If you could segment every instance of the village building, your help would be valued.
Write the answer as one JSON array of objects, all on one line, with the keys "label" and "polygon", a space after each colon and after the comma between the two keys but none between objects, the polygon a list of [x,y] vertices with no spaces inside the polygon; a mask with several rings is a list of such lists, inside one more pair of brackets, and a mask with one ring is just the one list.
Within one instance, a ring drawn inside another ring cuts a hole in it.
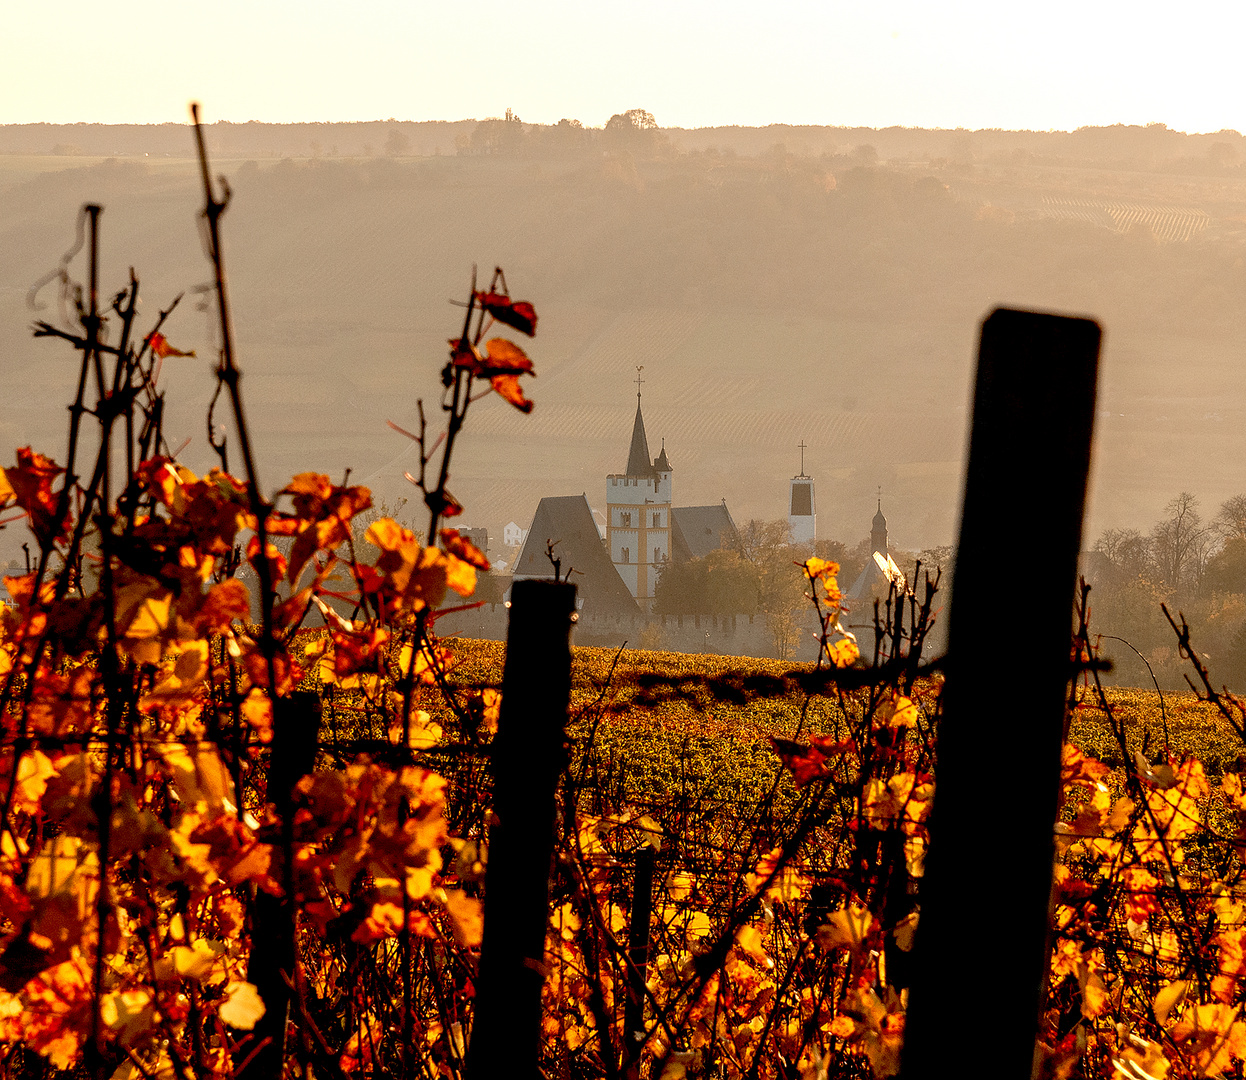
[{"label": "village building", "polygon": [[537,578],[553,580],[556,571],[553,560],[558,560],[558,575],[577,586],[577,607],[589,618],[624,615],[633,616],[641,613],[636,601],[611,561],[603,544],[586,495],[576,496],[546,497],[540,500],[523,548],[513,565],[514,580]]}]

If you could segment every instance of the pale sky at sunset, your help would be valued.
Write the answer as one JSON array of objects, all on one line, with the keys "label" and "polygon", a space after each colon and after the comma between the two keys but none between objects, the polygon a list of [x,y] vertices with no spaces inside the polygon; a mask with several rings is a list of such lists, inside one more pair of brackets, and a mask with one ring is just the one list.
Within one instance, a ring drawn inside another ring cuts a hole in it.
[{"label": "pale sky at sunset", "polygon": [[1182,5],[1061,0],[1026,4],[973,0],[874,2],[794,0],[633,0],[619,6],[570,0],[457,4],[379,0],[215,0],[210,4],[141,0],[102,3],[4,0],[0,3],[0,122],[158,122],[186,120],[188,100],[202,100],[206,119],[281,121],[480,118],[513,109],[526,122],[554,122],[565,116],[599,127],[611,114],[635,107],[651,110],[662,126],[785,123],[1067,129],[1090,124],[1162,122],[1184,131],[1246,130],[1242,55],[1246,5],[1198,1]]}]

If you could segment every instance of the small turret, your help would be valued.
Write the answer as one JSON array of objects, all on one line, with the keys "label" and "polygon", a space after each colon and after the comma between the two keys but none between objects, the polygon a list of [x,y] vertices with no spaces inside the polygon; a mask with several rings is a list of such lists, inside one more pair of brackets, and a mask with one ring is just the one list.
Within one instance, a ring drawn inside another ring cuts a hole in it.
[{"label": "small turret", "polygon": [[653,466],[655,471],[659,473],[670,473],[672,469],[665,452],[664,439],[663,439],[660,453],[657,459],[655,459]]}]

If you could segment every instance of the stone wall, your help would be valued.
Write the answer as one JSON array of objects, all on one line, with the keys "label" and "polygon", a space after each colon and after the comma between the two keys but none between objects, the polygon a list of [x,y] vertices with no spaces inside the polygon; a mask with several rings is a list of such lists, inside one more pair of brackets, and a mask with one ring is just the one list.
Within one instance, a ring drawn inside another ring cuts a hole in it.
[{"label": "stone wall", "polygon": [[[678,652],[738,656],[774,657],[774,642],[762,615],[645,616],[638,615],[579,618],[572,635],[573,644],[584,646],[646,648]],[[508,610],[505,604],[491,604],[472,610],[442,616],[437,620],[436,629],[440,636],[506,640]],[[801,644],[788,659],[813,661],[817,654],[816,625],[811,614],[802,628]]]}]

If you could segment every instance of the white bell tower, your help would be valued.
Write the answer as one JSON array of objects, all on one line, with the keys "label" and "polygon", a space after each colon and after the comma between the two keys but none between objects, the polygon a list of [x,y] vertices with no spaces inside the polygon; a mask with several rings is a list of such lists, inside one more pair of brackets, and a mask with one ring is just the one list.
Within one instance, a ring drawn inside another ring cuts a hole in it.
[{"label": "white bell tower", "polygon": [[791,478],[789,489],[789,507],[788,520],[791,543],[803,545],[813,545],[816,537],[816,505],[813,478],[805,474],[804,452],[807,447],[803,441],[798,445],[801,452],[801,467],[799,475]]}]

